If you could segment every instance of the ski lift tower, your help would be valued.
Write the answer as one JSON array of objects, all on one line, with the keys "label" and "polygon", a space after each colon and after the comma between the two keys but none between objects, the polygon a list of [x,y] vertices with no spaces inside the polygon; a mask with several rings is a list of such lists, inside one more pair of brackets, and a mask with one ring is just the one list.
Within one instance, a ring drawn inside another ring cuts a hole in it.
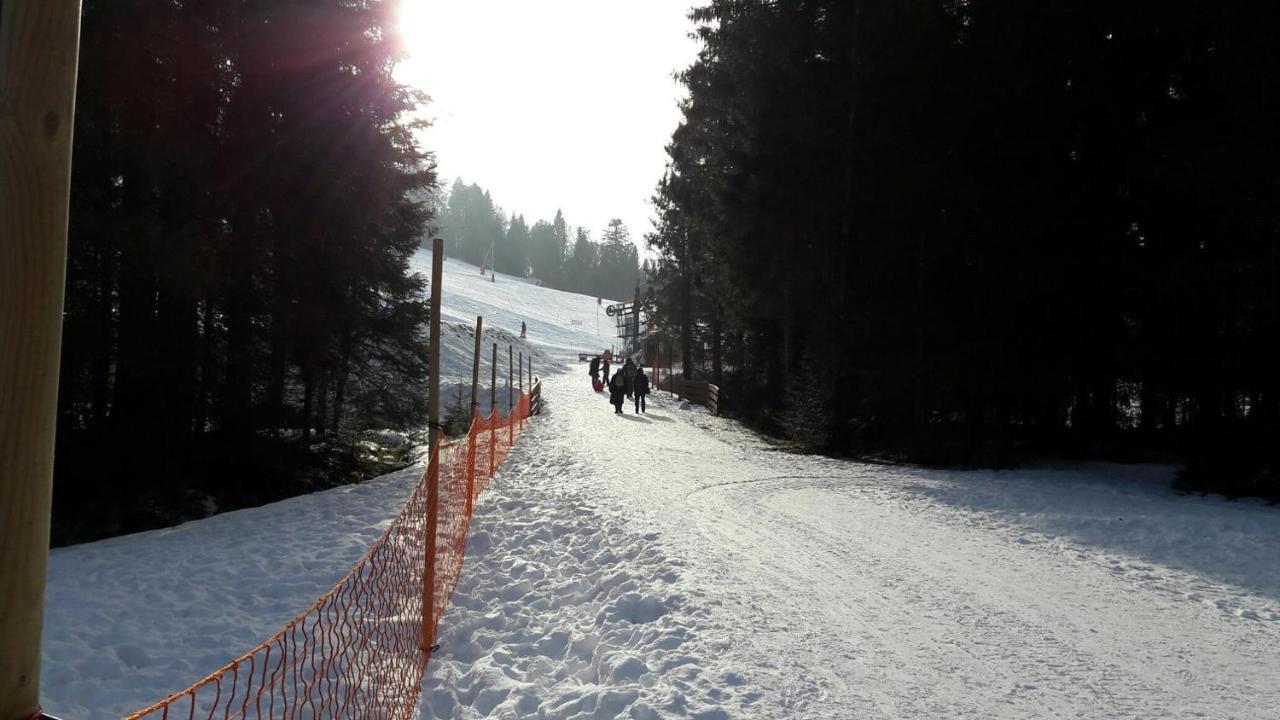
[{"label": "ski lift tower", "polygon": [[639,351],[641,331],[640,314],[646,304],[641,298],[638,284],[632,302],[615,303],[606,307],[606,314],[616,320],[617,336],[622,342],[624,355],[629,356],[633,355]]}]

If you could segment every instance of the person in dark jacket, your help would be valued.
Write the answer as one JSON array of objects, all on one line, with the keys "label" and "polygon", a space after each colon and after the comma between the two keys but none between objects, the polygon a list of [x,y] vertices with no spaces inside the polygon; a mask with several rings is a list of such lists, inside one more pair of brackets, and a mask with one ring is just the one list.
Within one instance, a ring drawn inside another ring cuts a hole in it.
[{"label": "person in dark jacket", "polygon": [[650,387],[649,380],[642,367],[638,367],[635,375],[633,379],[633,390],[635,406],[637,414],[646,412],[645,403],[645,397],[650,391]]},{"label": "person in dark jacket", "polygon": [[606,355],[602,363],[602,380],[607,386],[611,378],[610,373],[610,361]]},{"label": "person in dark jacket", "polygon": [[590,360],[589,373],[594,383],[597,379],[598,381],[601,362],[601,358],[599,356],[595,356]]},{"label": "person in dark jacket", "polygon": [[624,376],[626,391],[626,395],[629,400],[632,396],[633,390],[633,382],[636,370],[636,366],[632,359],[628,356],[622,369]]},{"label": "person in dark jacket", "polygon": [[625,400],[625,378],[622,371],[620,370],[614,374],[609,384],[610,396],[610,402],[615,408],[615,414],[623,414],[622,406]]}]

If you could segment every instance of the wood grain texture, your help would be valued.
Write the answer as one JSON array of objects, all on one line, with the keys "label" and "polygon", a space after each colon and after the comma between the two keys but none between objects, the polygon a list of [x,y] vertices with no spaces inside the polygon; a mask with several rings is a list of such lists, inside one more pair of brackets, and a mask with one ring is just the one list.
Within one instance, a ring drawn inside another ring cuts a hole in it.
[{"label": "wood grain texture", "polygon": [[429,381],[429,393],[430,447],[433,451],[436,445],[440,418],[440,399],[439,395],[440,379],[440,348],[442,287],[443,239],[433,238],[433,254],[429,339],[430,376]]},{"label": "wood grain texture", "polygon": [[19,720],[38,710],[40,644],[47,558],[62,314],[65,276],[69,184],[80,10],[80,0],[4,0],[0,5],[0,720]]}]

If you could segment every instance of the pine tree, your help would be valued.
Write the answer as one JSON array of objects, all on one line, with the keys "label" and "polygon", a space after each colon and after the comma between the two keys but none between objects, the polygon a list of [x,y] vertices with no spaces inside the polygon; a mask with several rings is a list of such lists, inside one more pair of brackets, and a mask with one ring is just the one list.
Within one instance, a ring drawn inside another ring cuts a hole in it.
[{"label": "pine tree", "polygon": [[[390,5],[278,0],[248,6],[227,2],[150,4],[131,0],[111,2],[85,2],[69,255],[68,312],[59,423],[57,523],[61,540],[169,523],[199,507],[202,494],[229,508],[304,489],[315,458],[285,441],[267,439],[282,428],[325,433],[352,410],[414,418],[421,409],[405,403],[404,385],[425,376],[423,285],[407,267],[430,215],[423,194],[434,181],[431,159],[414,147],[410,114],[422,98],[390,76],[399,50],[382,29],[394,20]],[[153,448],[145,456],[135,451],[140,437]]]}]

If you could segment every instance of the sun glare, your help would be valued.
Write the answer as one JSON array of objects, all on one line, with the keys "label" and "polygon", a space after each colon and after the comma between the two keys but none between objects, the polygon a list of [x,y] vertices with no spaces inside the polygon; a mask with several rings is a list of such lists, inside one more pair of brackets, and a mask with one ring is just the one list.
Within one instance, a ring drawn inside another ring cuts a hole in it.
[{"label": "sun glare", "polygon": [[[408,64],[412,66],[419,64],[421,55],[425,53],[428,43],[428,10],[425,3],[418,0],[399,0],[396,31],[403,48],[409,55]],[[417,78],[406,78],[409,82],[414,82]]]},{"label": "sun glare", "polygon": [[420,110],[433,125],[420,135],[425,147],[435,153],[441,177],[447,183],[458,177],[485,186],[508,213],[524,213],[531,221],[552,218],[559,208],[574,223],[598,232],[613,218],[622,217],[638,239],[650,228],[648,200],[665,164],[664,148],[679,121],[678,103],[683,91],[671,76],[694,58],[697,45],[688,39],[687,0],[647,0],[643,3],[619,3],[596,0],[557,0],[540,4],[526,0],[399,0],[396,34],[406,54],[395,71],[398,81],[424,91],[432,100]]}]

